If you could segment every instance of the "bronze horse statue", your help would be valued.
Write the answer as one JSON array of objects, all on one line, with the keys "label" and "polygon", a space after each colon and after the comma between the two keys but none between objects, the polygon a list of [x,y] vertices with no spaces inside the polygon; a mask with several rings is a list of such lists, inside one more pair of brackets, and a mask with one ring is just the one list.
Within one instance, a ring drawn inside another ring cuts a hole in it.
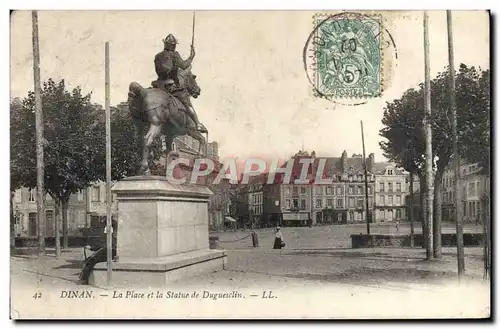
[{"label": "bronze horse statue", "polygon": [[[136,82],[132,82],[129,86],[128,102],[131,115],[134,120],[138,137],[142,139],[141,147],[142,151],[142,158],[138,172],[138,175],[150,175],[148,160],[151,146],[155,140],[163,134],[165,138],[167,150],[166,149],[167,158],[172,149],[172,145],[174,138],[185,135],[189,135],[199,142],[199,147],[198,154],[201,155],[201,151],[205,149],[206,141],[203,135],[198,131],[195,123],[187,113],[183,104],[171,94],[163,89],[150,87],[144,88]],[[179,86],[182,92],[187,93],[195,99],[200,95],[201,90],[196,81],[196,77],[189,68],[185,70],[179,70]],[[144,128],[149,125],[148,131],[144,135]]]}]

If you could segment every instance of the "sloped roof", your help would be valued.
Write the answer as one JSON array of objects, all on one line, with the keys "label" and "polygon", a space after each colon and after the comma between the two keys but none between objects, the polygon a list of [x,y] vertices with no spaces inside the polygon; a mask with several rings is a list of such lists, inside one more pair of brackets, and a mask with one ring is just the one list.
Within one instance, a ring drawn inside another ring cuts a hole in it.
[{"label": "sloped roof", "polygon": [[347,163],[346,170],[348,170],[352,167],[354,171],[364,171],[364,161],[362,157],[357,157],[355,158],[346,158],[346,165]]},{"label": "sloped roof", "polygon": [[404,175],[404,171],[396,166],[394,163],[388,162],[383,162],[379,163],[374,163],[372,166],[372,170],[374,174],[379,175],[384,174],[386,168],[390,166],[390,167],[394,168],[394,171],[396,175]]}]

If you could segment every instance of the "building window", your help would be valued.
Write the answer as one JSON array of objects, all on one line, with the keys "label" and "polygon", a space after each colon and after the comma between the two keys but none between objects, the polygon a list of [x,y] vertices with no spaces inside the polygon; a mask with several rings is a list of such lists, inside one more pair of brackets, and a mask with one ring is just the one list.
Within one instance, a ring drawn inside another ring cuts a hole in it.
[{"label": "building window", "polygon": [[19,189],[15,191],[15,198],[14,196],[15,201],[20,203],[21,201],[22,203],[22,189]]},{"label": "building window", "polygon": [[286,208],[289,209],[291,208],[291,200],[290,199],[286,199]]},{"label": "building window", "polygon": [[100,187],[98,186],[94,186],[92,189],[92,201],[96,202],[100,201],[101,198],[100,193]]},{"label": "building window", "polygon": [[469,183],[470,195],[470,196],[474,196],[478,195],[476,193],[476,186],[475,182],[471,182],[473,183]]},{"label": "building window", "polygon": [[369,207],[370,209],[373,205],[373,197],[370,196],[368,199]]},{"label": "building window", "polygon": [[299,205],[299,200],[295,198],[293,200],[293,207],[294,209],[298,209]]},{"label": "building window", "polygon": [[343,208],[343,199],[337,199],[336,206],[338,208]]},{"label": "building window", "polygon": [[399,205],[397,206],[401,205],[401,203],[402,199],[400,195],[397,195],[396,198],[396,205]]},{"label": "building window", "polygon": [[385,190],[385,186],[384,182],[380,182],[379,185],[379,190],[380,192],[384,192]]},{"label": "building window", "polygon": [[298,190],[297,186],[293,186],[293,195],[297,195],[298,194]]},{"label": "building window", "polygon": [[348,189],[348,194],[353,195],[354,194],[354,190],[353,186],[349,186]]},{"label": "building window", "polygon": [[402,219],[402,213],[401,209],[397,208],[399,209],[396,209],[396,218],[400,219],[401,217]]},{"label": "building window", "polygon": [[370,194],[371,196],[372,192],[372,187],[370,186],[368,186],[368,194]]},{"label": "building window", "polygon": [[29,202],[35,202],[36,200],[36,189],[30,189],[29,192]]},{"label": "building window", "polygon": [[285,196],[288,196],[286,197],[290,196],[290,188],[289,186],[285,186],[284,188]]},{"label": "building window", "polygon": [[333,199],[327,199],[327,207],[333,207]]},{"label": "building window", "polygon": [[480,182],[476,182],[476,192],[479,197],[480,194]]},{"label": "building window", "polygon": [[359,186],[358,185],[357,190],[358,195],[362,195],[363,193],[363,187],[361,186]]},{"label": "building window", "polygon": [[333,195],[333,191],[332,187],[328,186],[327,188],[326,186],[326,194],[329,195]]},{"label": "building window", "polygon": [[402,184],[399,182],[397,182],[396,185],[396,190],[397,192],[401,192],[402,190]]},{"label": "building window", "polygon": [[388,185],[388,192],[392,192],[393,190],[393,183],[389,182]]},{"label": "building window", "polygon": [[388,169],[387,172],[388,175],[393,175],[393,170],[392,169]]},{"label": "building window", "polygon": [[348,204],[350,208],[356,207],[355,206],[355,198],[353,197],[349,197],[348,202],[350,203]]},{"label": "building window", "polygon": [[316,199],[316,208],[321,208],[322,206],[322,200],[320,199]]},{"label": "building window", "polygon": [[337,195],[342,195],[343,193],[342,192],[342,188],[343,187],[339,186],[337,188]]},{"label": "building window", "polygon": [[304,194],[306,194],[306,188],[305,187],[301,187],[300,189],[300,193],[303,195]]},{"label": "building window", "polygon": [[364,200],[363,198],[358,198],[357,201],[357,207],[359,208],[363,208]]},{"label": "building window", "polygon": [[318,195],[322,195],[323,193],[322,194],[323,190],[323,187],[321,186],[315,186],[315,193]]},{"label": "building window", "polygon": [[380,205],[385,205],[385,196],[381,195],[379,198],[379,201]]},{"label": "building window", "polygon": [[388,197],[388,205],[393,205],[393,197],[394,196],[390,195]]},{"label": "building window", "polygon": [[300,204],[301,210],[305,210],[306,208],[306,201],[305,199],[301,199],[301,206]]}]

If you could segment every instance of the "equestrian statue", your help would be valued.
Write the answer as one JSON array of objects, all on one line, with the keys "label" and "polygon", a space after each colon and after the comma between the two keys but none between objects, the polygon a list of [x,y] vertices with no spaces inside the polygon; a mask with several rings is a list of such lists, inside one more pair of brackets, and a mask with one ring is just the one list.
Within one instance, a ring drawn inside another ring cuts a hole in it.
[{"label": "equestrian statue", "polygon": [[[156,55],[154,60],[155,68],[158,78],[151,83],[151,87],[145,88],[135,81],[129,85],[128,102],[130,112],[134,120],[139,137],[142,138],[142,160],[139,168],[138,175],[149,175],[150,171],[148,163],[148,158],[152,144],[160,136],[164,134],[167,148],[167,158],[172,149],[173,138],[187,134],[199,142],[198,155],[205,149],[206,139],[202,134],[209,131],[201,124],[191,102],[190,97],[198,98],[201,91],[196,81],[196,76],[191,71],[191,65],[195,55],[194,45],[192,43],[190,56],[184,61],[176,49],[177,39],[170,33],[163,41],[164,45],[164,50]],[[145,134],[144,128],[149,128]]]}]

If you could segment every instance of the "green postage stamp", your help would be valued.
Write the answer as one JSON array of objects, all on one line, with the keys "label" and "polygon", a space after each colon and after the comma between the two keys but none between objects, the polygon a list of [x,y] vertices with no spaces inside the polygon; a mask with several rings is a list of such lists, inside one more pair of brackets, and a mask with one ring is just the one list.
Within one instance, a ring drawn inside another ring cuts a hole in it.
[{"label": "green postage stamp", "polygon": [[362,99],[378,97],[382,94],[383,66],[383,52],[381,47],[382,29],[381,16],[346,12],[335,15],[318,14],[314,16],[314,29],[309,39],[309,69],[312,74],[312,81],[317,93],[324,97],[338,99]]}]

